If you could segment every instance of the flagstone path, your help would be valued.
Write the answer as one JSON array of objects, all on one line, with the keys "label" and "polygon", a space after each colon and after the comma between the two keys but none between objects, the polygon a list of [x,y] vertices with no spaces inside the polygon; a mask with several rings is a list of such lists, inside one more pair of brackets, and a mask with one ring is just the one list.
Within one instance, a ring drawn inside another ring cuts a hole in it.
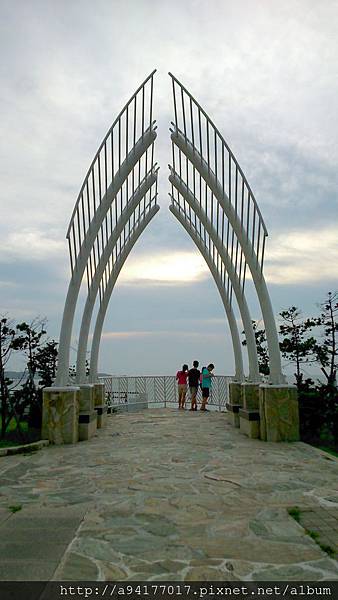
[{"label": "flagstone path", "polygon": [[[106,428],[90,441],[68,446],[49,446],[34,454],[0,457],[0,580],[23,579],[34,580],[137,580],[150,581],[283,580],[314,581],[338,579],[338,566],[288,513],[288,509],[297,506],[321,519],[321,507],[337,524],[338,512],[338,460],[303,443],[275,444],[249,439],[230,426],[224,413],[197,413],[167,409],[156,409],[130,414],[110,415]],[[338,540],[330,538],[333,546]]]}]

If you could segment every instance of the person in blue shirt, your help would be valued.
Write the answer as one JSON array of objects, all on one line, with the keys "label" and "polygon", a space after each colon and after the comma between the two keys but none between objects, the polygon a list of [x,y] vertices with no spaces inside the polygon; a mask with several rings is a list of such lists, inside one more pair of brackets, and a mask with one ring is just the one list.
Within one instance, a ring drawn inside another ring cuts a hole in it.
[{"label": "person in blue shirt", "polygon": [[200,410],[205,411],[209,410],[206,407],[208,400],[212,383],[212,378],[214,375],[212,372],[215,367],[211,362],[207,367],[203,367],[202,372],[202,402]]}]

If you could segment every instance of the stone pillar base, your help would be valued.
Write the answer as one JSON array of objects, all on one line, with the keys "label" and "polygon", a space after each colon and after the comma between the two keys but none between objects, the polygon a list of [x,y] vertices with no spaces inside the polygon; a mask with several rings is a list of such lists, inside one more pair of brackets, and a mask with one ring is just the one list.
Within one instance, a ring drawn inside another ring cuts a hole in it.
[{"label": "stone pillar base", "polygon": [[47,439],[53,444],[72,444],[78,442],[79,436],[78,426],[79,412],[79,399],[78,394],[80,388],[76,386],[68,387],[54,387],[44,388],[43,393],[42,435],[42,439]]},{"label": "stone pillar base", "polygon": [[107,407],[106,405],[102,405],[100,406],[95,406],[95,410],[97,415],[97,428],[103,428],[107,423]]},{"label": "stone pillar base", "polygon": [[260,388],[259,402],[260,402],[259,408],[261,428],[261,439],[267,441],[275,442],[286,441],[299,441],[299,415],[297,389],[295,386],[283,385],[276,385],[262,384]]},{"label": "stone pillar base", "polygon": [[229,383],[229,404],[232,405],[238,405],[242,406],[243,405],[242,392],[242,384],[243,383],[234,381]]},{"label": "stone pillar base", "polygon": [[258,439],[260,436],[260,416],[258,411],[248,411],[244,409],[240,409],[239,412],[240,432],[244,434],[253,439]]},{"label": "stone pillar base", "polygon": [[88,440],[93,437],[96,433],[97,429],[97,415],[95,409],[91,412],[81,412],[79,415],[79,441],[84,441]]},{"label": "stone pillar base", "polygon": [[235,427],[238,428],[240,427],[239,414],[240,405],[236,405],[228,404],[227,402],[226,406],[228,417],[229,422]]},{"label": "stone pillar base", "polygon": [[94,386],[94,406],[101,406],[105,404],[106,404],[105,399],[105,387],[104,383],[95,383]]},{"label": "stone pillar base", "polygon": [[94,384],[79,384],[80,391],[79,392],[79,400],[80,412],[92,412],[94,409]]},{"label": "stone pillar base", "polygon": [[259,411],[259,390],[260,382],[244,382],[241,386],[242,401],[244,410],[250,411],[252,410]]}]

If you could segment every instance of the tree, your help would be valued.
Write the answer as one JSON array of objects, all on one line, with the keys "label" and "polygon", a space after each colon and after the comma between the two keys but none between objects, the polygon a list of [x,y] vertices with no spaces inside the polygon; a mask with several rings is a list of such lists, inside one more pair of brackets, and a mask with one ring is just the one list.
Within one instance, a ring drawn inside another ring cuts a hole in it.
[{"label": "tree", "polygon": [[20,407],[21,416],[26,408],[30,409],[28,420],[30,425],[38,428],[40,426],[42,413],[42,396],[36,384],[35,378],[38,373],[38,370],[44,360],[44,354],[43,350],[45,342],[42,338],[46,335],[45,322],[37,317],[29,324],[25,322],[20,323],[16,326],[17,334],[12,344],[15,350],[20,350],[27,358],[27,366],[28,376],[21,389],[16,392],[15,396]]},{"label": "tree", "polygon": [[[258,329],[259,321],[252,320],[252,324],[255,337],[257,352],[259,367],[259,371],[261,374],[268,375],[270,374],[269,361],[269,357],[265,329]],[[242,342],[242,346],[247,346],[247,342],[245,338]],[[242,333],[245,334],[244,330]]]},{"label": "tree", "polygon": [[[69,368],[68,373],[69,371],[69,376],[70,380],[75,382],[77,374],[76,367],[76,365],[70,365]],[[89,359],[86,359],[85,364],[85,373],[87,378],[89,377],[90,373],[90,364],[88,360]]]},{"label": "tree", "polygon": [[312,318],[304,319],[300,310],[293,306],[279,313],[284,323],[280,325],[280,334],[285,337],[280,344],[280,349],[283,357],[295,364],[296,368],[295,377],[298,390],[301,390],[303,385],[308,385],[310,380],[303,381],[302,364],[312,362],[316,359],[314,352],[316,345],[316,339],[309,335],[313,328],[320,324],[320,319]]},{"label": "tree", "polygon": [[39,381],[39,385],[43,387],[47,387],[51,386],[55,378],[56,374],[57,361],[58,353],[58,343],[53,340],[49,340],[41,347],[36,351],[35,358],[36,372],[41,378]]},{"label": "tree", "polygon": [[4,438],[8,424],[8,416],[9,392],[8,387],[12,382],[5,376],[5,368],[10,358],[13,347],[13,342],[15,338],[16,332],[11,322],[4,316],[0,320],[0,382],[1,404],[1,438]]},{"label": "tree", "polygon": [[324,338],[322,343],[315,346],[315,354],[318,361],[321,366],[321,370],[326,379],[326,384],[329,386],[336,387],[338,360],[338,292],[329,292],[324,302],[320,304],[321,311],[320,322],[324,329]]},{"label": "tree", "polygon": [[318,386],[317,389],[321,402],[325,416],[325,425],[328,432],[332,435],[335,445],[338,446],[338,401],[337,380],[338,346],[338,292],[329,292],[324,302],[320,304],[321,312],[320,319],[323,330],[323,338],[321,343],[316,344],[315,353],[317,360],[321,366],[321,370],[325,378],[325,383]]},{"label": "tree", "polygon": [[38,365],[37,360],[37,356],[43,345],[42,337],[46,334],[45,325],[44,321],[35,318],[30,324],[23,322],[17,325],[16,327],[18,334],[14,342],[14,348],[22,351],[26,355],[27,359],[28,380],[35,388],[34,380],[37,370]]}]

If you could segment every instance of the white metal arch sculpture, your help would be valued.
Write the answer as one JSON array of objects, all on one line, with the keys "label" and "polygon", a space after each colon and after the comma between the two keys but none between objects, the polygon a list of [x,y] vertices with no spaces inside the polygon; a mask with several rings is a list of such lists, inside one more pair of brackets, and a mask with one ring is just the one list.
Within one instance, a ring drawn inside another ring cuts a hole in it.
[{"label": "white metal arch sculpture", "polygon": [[154,168],[142,181],[124,208],[107,242],[96,269],[96,271],[89,288],[86,302],[82,317],[78,348],[76,368],[76,382],[85,381],[86,375],[86,361],[88,338],[92,315],[98,292],[100,289],[102,302],[102,277],[106,282],[115,267],[115,263],[110,260],[113,255],[115,247],[119,241],[121,236],[130,220],[133,215],[135,224],[136,219],[135,212],[139,207],[144,197],[154,184],[156,188],[155,197],[157,199],[157,175],[158,169]]},{"label": "white metal arch sculpture", "polygon": [[229,325],[234,353],[235,365],[235,379],[238,381],[243,381],[244,377],[243,360],[238,329],[235,316],[232,307],[220,276],[210,253],[207,247],[203,242],[202,238],[198,236],[196,231],[189,222],[189,218],[185,214],[183,217],[183,212],[174,203],[169,208],[172,213],[185,229],[197,247],[205,260],[212,275],[221,297],[222,301],[227,317]]},{"label": "white metal arch sculpture", "polygon": [[[226,247],[230,252],[231,258],[237,263],[238,251],[240,247],[240,268],[239,277],[243,282],[244,290],[246,263],[250,270],[260,304],[266,331],[269,353],[271,383],[277,384],[284,383],[276,324],[269,295],[263,274],[264,249],[267,231],[260,211],[251,189],[236,159],[220,133],[206,113],[189,92],[173,75],[169,73],[172,79],[175,120],[171,134],[173,146],[173,163],[172,168],[175,172],[175,157],[177,156],[179,168],[178,172],[181,179],[184,173],[187,187],[195,194],[197,172],[200,178],[199,185],[204,182],[211,195],[209,205],[207,195],[205,201],[206,213],[210,212],[210,219],[215,233],[222,244],[226,243]],[[181,152],[185,158],[185,166],[182,162]],[[244,261],[243,274],[241,272]]]},{"label": "white metal arch sculpture", "polygon": [[[58,368],[55,384],[61,386],[68,383],[70,348],[74,317],[79,293],[85,272],[89,290],[100,263],[104,263],[103,255],[125,208],[129,202],[130,193],[134,199],[136,192],[136,186],[141,187],[141,175],[149,179],[154,173],[154,142],[156,138],[156,127],[153,118],[153,71],[139,87],[119,114],[103,140],[94,158],[83,183],[73,212],[67,234],[72,274],[65,303],[60,335]],[[153,180],[146,194],[151,192],[151,188],[155,181]],[[103,269],[103,276],[107,277],[107,272]],[[112,259],[110,255],[110,268],[112,267]]]},{"label": "white metal arch sculpture", "polygon": [[[203,236],[199,234],[193,224],[177,202],[173,200],[170,210],[185,229],[197,246],[205,259],[214,278],[217,287],[220,293],[224,305],[229,322],[229,326],[232,334],[232,340],[236,369],[236,380],[241,381],[244,379],[243,372],[243,364],[241,348],[236,320],[230,299],[220,273],[220,269],[216,261],[212,258],[212,254],[216,254],[223,266],[228,269],[228,275],[232,285],[237,301],[239,307],[247,343],[249,366],[249,380],[258,382],[260,379],[256,346],[249,310],[244,296],[242,296],[237,279],[232,268],[227,259],[223,248],[218,243],[213,241],[207,228],[204,223],[202,217],[200,220],[210,239],[213,243],[212,253],[203,240]],[[242,367],[240,370],[237,356],[240,350],[241,354],[241,361]],[[236,325],[236,333],[233,332]]]},{"label": "white metal arch sculpture", "polygon": [[[267,231],[257,203],[242,171],[230,149],[206,113],[179,81],[170,73],[172,79],[175,119],[171,133],[173,160],[169,180],[172,186],[172,203],[170,210],[187,231],[205,259],[219,291],[229,322],[235,358],[236,378],[243,381],[243,360],[237,325],[232,307],[232,295],[234,291],[241,316],[247,342],[250,381],[260,381],[256,344],[250,315],[244,292],[247,264],[250,269],[260,303],[267,334],[270,360],[270,381],[277,384],[285,381],[281,369],[277,332],[269,296],[263,274],[264,249]],[[92,340],[90,381],[95,381],[101,335],[106,311],[117,277],[138,237],[159,209],[157,203],[157,169],[154,160],[154,143],[157,135],[153,112],[153,71],[135,92],[114,122],[100,146],[86,176],[74,209],[67,234],[72,274],[65,305],[60,337],[59,360],[56,385],[66,385],[68,378],[70,345],[74,318],[80,287],[86,272],[88,293],[81,324],[77,362],[77,382],[85,381],[85,363],[91,320],[97,296],[100,302]]]},{"label": "white metal arch sculpture", "polygon": [[241,316],[247,344],[249,363],[249,378],[252,382],[260,380],[256,343],[250,313],[240,281],[227,250],[221,243],[213,230],[212,225],[205,213],[203,209],[181,179],[174,172],[169,176],[169,180],[178,193],[178,203],[172,195],[172,200],[174,204],[170,209],[174,208],[176,203],[180,210],[182,205],[179,201],[182,197],[198,219],[200,227],[202,225],[204,230],[208,235],[213,244],[213,248],[217,251],[221,266],[223,266],[223,273],[227,275],[227,284],[226,286],[229,303],[231,306],[232,290],[234,291]]},{"label": "white metal arch sculpture", "polygon": [[141,216],[133,227],[129,236],[126,240],[115,263],[114,268],[106,285],[101,304],[97,315],[92,343],[90,363],[90,381],[94,383],[97,379],[99,350],[102,333],[103,325],[111,295],[113,291],[116,281],[123,266],[136,242],[144,230],[159,210],[159,206],[150,202],[144,210]]}]

